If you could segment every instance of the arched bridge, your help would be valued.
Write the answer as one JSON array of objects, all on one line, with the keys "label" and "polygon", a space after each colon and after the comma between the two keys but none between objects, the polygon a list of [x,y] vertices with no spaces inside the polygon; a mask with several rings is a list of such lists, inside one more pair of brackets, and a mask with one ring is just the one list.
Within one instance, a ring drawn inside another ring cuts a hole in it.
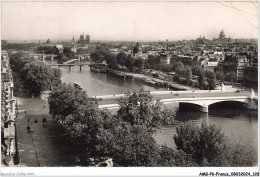
[{"label": "arched bridge", "polygon": [[[151,93],[155,99],[159,99],[164,104],[178,103],[180,109],[183,109],[184,107],[194,109],[203,112],[209,112],[209,106],[216,103],[227,102],[229,101],[234,102],[239,102],[245,104],[246,107],[250,109],[257,109],[258,99],[253,90],[251,91],[243,91],[239,92],[233,91],[227,91],[213,90],[211,91],[202,90],[198,91],[159,91],[161,92],[156,91]],[[124,94],[119,95],[96,96],[100,101],[98,102],[100,108],[115,109],[119,107],[116,100]]]},{"label": "arched bridge", "polygon": [[51,61],[53,61],[54,57],[58,56],[54,54],[50,54],[38,53],[32,53],[34,54],[30,54],[30,55],[39,60],[44,61],[46,57],[50,57]]},{"label": "arched bridge", "polygon": [[72,62],[68,62],[61,64],[52,64],[50,63],[46,65],[50,66],[54,66],[55,68],[55,66],[59,68],[62,67],[68,67],[70,72],[72,70],[70,69],[74,66],[79,66],[81,72],[82,68],[82,66],[83,66],[87,65],[91,67],[91,66],[95,66],[97,65],[102,66],[106,66],[106,64],[100,63],[88,62],[90,61],[84,62],[78,62],[78,59],[74,59],[72,59],[77,61]]}]

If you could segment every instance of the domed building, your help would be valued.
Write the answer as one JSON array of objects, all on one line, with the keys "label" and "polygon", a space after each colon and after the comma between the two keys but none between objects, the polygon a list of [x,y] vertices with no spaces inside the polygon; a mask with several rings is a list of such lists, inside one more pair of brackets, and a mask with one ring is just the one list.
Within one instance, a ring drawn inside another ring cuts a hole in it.
[{"label": "domed building", "polygon": [[225,34],[223,30],[224,29],[222,29],[219,35],[219,39],[225,39]]}]

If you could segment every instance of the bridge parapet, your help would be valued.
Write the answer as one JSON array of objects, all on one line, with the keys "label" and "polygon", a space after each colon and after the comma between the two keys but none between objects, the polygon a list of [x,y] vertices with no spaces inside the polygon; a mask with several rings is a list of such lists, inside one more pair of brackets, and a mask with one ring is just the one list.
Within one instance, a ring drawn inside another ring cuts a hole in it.
[{"label": "bridge parapet", "polygon": [[[172,95],[176,94],[180,94],[193,93],[193,94],[200,93],[230,93],[234,92],[233,90],[229,90],[225,91],[217,90],[191,90],[187,91],[150,91],[150,94],[153,95],[161,95],[174,94]],[[114,94],[112,95],[107,95],[95,96],[91,96],[93,97],[105,99],[118,98],[122,97],[123,96],[125,95],[123,94]]]},{"label": "bridge parapet", "polygon": [[[211,104],[222,102],[226,102],[228,101],[245,103],[248,109],[256,109],[257,107],[257,101],[254,101],[254,99],[251,99],[247,96],[231,96],[229,97],[210,97],[192,98],[194,97],[188,98],[176,98],[164,99],[160,100],[161,103],[166,104],[179,103],[180,108],[185,107],[189,107],[197,110],[201,112],[207,112],[209,111],[208,108]],[[119,105],[117,104],[107,104],[105,105],[99,105],[99,108],[115,109],[119,107]]]}]

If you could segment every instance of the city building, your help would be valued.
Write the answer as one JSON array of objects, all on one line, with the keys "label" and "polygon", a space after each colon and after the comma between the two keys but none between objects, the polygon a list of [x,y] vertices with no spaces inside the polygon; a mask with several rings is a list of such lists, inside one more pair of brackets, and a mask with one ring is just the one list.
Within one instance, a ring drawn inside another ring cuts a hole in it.
[{"label": "city building", "polygon": [[171,55],[170,55],[167,53],[164,53],[160,54],[160,63],[164,65],[169,65],[170,63],[170,61]]},{"label": "city building", "polygon": [[84,33],[80,35],[80,40],[79,38],[78,43],[82,45],[89,44],[90,42],[90,35],[88,35],[84,36]]},{"label": "city building", "polygon": [[204,62],[203,67],[204,70],[206,70],[214,72],[218,66],[218,61],[212,61],[208,59],[207,58]]},{"label": "city building", "polygon": [[75,53],[77,53],[76,41],[74,40],[74,36],[73,34],[72,46],[71,51]]},{"label": "city building", "polygon": [[249,59],[244,55],[234,54],[227,54],[226,53],[225,58],[221,65],[222,65],[222,68],[221,68],[224,72],[225,73],[232,71],[236,73],[237,78],[237,82],[243,83],[243,79],[244,73],[243,75],[244,69],[244,68],[250,65]]},{"label": "city building", "polygon": [[245,86],[255,88],[253,87],[258,87],[258,67],[254,66],[249,66],[251,67],[246,67],[244,68],[243,77],[243,83]]},{"label": "city building", "polygon": [[89,44],[90,42],[90,35],[86,35],[85,41],[87,41],[85,42]]},{"label": "city building", "polygon": [[225,39],[225,34],[223,30],[224,29],[222,29],[219,35],[219,39]]},{"label": "city building", "polygon": [[1,65],[1,119],[1,147],[2,165],[7,166],[14,166],[14,157],[16,153],[15,138],[15,121],[16,115],[15,104],[15,100],[13,94],[13,82],[12,71],[10,68],[8,55],[6,51],[2,51],[1,60],[2,60]]}]

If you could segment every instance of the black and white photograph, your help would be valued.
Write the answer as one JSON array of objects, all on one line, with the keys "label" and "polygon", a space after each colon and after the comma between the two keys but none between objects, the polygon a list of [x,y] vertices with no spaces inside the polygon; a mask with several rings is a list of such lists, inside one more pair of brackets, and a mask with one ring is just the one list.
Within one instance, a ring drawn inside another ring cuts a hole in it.
[{"label": "black and white photograph", "polygon": [[[1,1],[1,176],[34,176],[43,175],[62,176],[73,175],[78,176],[97,175],[101,176],[112,175],[118,171],[118,176],[141,175],[152,176],[156,175],[233,176],[259,176],[258,161],[258,16],[258,1],[183,1],[127,1]],[[123,168],[121,167],[147,167],[145,168]]]}]

